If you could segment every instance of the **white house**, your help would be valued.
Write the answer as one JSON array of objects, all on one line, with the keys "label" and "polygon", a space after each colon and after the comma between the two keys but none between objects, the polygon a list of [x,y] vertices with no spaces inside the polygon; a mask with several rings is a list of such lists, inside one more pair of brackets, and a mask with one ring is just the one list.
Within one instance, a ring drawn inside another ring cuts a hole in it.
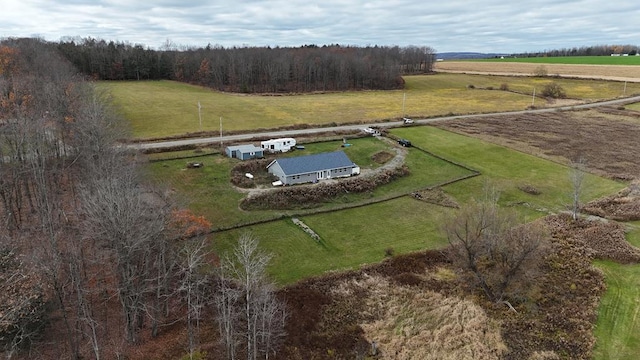
[{"label": "white house", "polygon": [[296,140],[292,138],[280,138],[276,139],[272,139],[261,142],[261,148],[266,151],[268,151],[272,153],[277,152],[286,152],[296,145]]}]

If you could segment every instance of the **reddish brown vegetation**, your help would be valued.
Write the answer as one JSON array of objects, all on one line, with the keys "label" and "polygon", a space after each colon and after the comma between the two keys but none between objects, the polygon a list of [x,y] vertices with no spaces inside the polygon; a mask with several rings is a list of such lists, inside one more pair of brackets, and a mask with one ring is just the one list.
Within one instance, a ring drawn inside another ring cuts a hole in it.
[{"label": "reddish brown vegetation", "polygon": [[631,221],[640,220],[640,183],[634,182],[628,187],[613,195],[600,199],[595,200],[585,205],[582,210],[586,213],[618,221]]},{"label": "reddish brown vegetation", "polygon": [[[371,297],[370,288],[355,287],[349,295],[335,290],[338,285],[365,282],[368,277],[379,277],[401,287],[407,286],[417,293],[436,292],[448,298],[456,297],[477,299],[490,319],[501,323],[502,340],[507,347],[501,358],[508,359],[524,359],[542,354],[575,359],[590,359],[595,340],[592,333],[599,298],[605,290],[604,276],[590,264],[594,257],[611,259],[624,262],[629,260],[628,245],[619,224],[582,221],[574,223],[569,216],[551,216],[543,221],[552,235],[552,252],[544,260],[544,276],[528,293],[529,298],[513,303],[517,313],[509,310],[507,306],[480,300],[479,292],[459,282],[462,277],[437,276],[439,272],[452,267],[442,252],[432,251],[394,257],[361,270],[328,275],[303,281],[282,290],[281,295],[288,304],[291,316],[287,329],[289,335],[283,352],[277,358],[290,359],[334,359],[353,358],[358,354],[367,354],[372,346],[362,324],[384,324],[384,317],[367,305],[364,299]],[[597,248],[600,242],[608,244],[606,250]],[[392,295],[383,293],[375,293],[381,299]],[[395,340],[388,339],[387,344],[393,344]],[[379,354],[379,358],[394,358],[385,356]],[[404,294],[414,300],[414,295]]]}]

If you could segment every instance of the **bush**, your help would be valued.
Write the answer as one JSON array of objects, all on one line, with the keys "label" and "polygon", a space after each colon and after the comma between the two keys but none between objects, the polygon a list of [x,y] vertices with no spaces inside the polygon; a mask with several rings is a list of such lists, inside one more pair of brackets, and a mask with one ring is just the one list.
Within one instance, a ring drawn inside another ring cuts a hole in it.
[{"label": "bush", "polygon": [[509,85],[506,83],[502,83],[500,86],[500,90],[505,91],[509,91]]},{"label": "bush", "polygon": [[544,87],[542,92],[543,96],[550,98],[554,98],[555,99],[560,98],[562,99],[567,97],[566,94],[565,90],[558,84],[554,82],[548,84]]},{"label": "bush", "polygon": [[534,69],[533,75],[537,77],[544,77],[548,76],[548,72],[547,68],[543,65],[541,65]]}]

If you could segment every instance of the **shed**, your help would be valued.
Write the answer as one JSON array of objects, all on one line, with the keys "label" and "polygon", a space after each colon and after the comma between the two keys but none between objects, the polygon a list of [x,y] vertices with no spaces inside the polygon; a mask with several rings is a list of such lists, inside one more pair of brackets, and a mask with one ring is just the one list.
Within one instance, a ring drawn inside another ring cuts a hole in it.
[{"label": "shed", "polygon": [[326,179],[345,177],[356,175],[360,173],[360,168],[348,158],[348,156],[342,151],[335,151],[337,152],[324,153],[294,157],[277,159],[273,161],[267,166],[268,172],[276,176],[283,184],[288,185],[311,182],[315,182]]},{"label": "shed", "polygon": [[226,147],[225,151],[228,157],[232,158],[236,158],[242,160],[246,160],[256,158],[260,158],[264,157],[264,152],[262,148],[254,146],[253,144],[246,144],[242,145],[230,146]]}]

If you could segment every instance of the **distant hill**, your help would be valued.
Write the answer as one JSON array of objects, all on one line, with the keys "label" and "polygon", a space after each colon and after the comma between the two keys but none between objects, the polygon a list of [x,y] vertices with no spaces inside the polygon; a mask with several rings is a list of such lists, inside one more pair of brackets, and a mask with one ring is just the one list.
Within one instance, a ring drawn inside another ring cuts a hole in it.
[{"label": "distant hill", "polygon": [[443,53],[437,53],[436,56],[437,59],[442,59],[446,60],[455,59],[472,59],[491,58],[503,56],[507,56],[509,54],[492,53],[488,53],[466,52],[445,52]]}]

